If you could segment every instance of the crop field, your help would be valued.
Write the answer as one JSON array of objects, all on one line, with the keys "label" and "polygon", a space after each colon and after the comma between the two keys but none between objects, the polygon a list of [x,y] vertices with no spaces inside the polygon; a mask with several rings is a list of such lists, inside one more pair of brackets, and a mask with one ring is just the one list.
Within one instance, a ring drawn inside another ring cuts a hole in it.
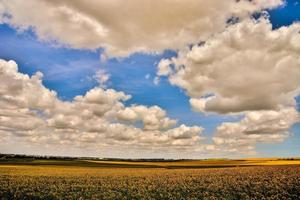
[{"label": "crop field", "polygon": [[277,160],[260,160],[251,159],[247,160],[218,160],[196,161],[158,162],[137,162],[103,161],[76,160],[70,161],[44,160],[17,160],[0,161],[0,199],[299,199],[300,195],[300,168],[299,161]]}]

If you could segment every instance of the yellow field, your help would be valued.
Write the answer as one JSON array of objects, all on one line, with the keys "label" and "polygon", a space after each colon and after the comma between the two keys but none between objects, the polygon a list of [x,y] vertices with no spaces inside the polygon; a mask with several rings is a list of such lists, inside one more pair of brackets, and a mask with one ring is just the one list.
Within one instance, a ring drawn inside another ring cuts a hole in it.
[{"label": "yellow field", "polygon": [[300,165],[300,159],[290,159],[268,158],[253,158],[249,159],[232,160],[228,159],[218,159],[196,160],[170,161],[162,161],[158,162],[150,161],[145,162],[143,161],[116,161],[94,160],[81,160],[77,159],[71,160],[54,160],[32,159],[9,159],[0,161],[0,165],[29,165],[40,166],[44,165],[59,166],[65,166],[88,167],[115,168],[209,168],[232,167],[236,167],[259,166],[268,166],[272,165],[276,166],[283,165]]},{"label": "yellow field", "polygon": [[246,160],[213,160],[191,161],[169,162],[127,162],[105,161],[77,160],[64,160],[60,161],[52,160],[14,160],[0,162],[0,200],[11,199],[250,199],[255,197],[255,199],[299,199],[300,195],[300,169],[299,160],[257,159],[248,159]]},{"label": "yellow field", "polygon": [[300,160],[289,160],[275,159],[277,158],[272,159],[266,158],[262,159],[258,159],[252,158],[254,159],[234,160],[210,160],[188,161],[166,162],[134,162],[112,161],[94,161],[86,160],[84,161],[89,162],[101,164],[122,165],[128,165],[128,167],[133,166],[140,165],[144,166],[161,167],[167,167],[165,168],[172,167],[212,167],[241,166],[253,166],[274,165],[300,165]]},{"label": "yellow field", "polygon": [[300,166],[295,165],[285,166],[264,166],[231,168],[197,169],[133,168],[108,168],[65,166],[60,165],[56,166],[42,165],[43,166],[10,165],[0,165],[0,195],[1,199],[223,199],[250,199],[253,197],[260,199],[266,198],[271,199],[297,199],[300,195]]}]

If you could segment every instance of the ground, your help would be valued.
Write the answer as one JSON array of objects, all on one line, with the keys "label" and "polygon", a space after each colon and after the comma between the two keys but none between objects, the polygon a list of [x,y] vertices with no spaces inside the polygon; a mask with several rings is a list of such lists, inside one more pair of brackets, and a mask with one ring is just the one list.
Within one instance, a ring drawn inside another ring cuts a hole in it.
[{"label": "ground", "polygon": [[296,199],[300,197],[300,169],[299,160],[263,159],[231,160],[213,160],[191,161],[157,162],[106,161],[84,160],[53,160],[12,159],[0,161],[0,195],[1,199],[252,199]]}]

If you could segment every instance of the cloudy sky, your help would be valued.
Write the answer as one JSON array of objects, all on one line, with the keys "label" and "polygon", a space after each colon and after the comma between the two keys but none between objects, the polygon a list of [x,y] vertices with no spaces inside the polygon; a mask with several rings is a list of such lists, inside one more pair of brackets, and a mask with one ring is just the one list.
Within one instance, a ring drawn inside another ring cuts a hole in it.
[{"label": "cloudy sky", "polygon": [[300,22],[300,1],[296,0],[209,0],[124,0],[0,0],[0,152],[52,155],[146,158],[168,158],[249,157],[300,156]]}]

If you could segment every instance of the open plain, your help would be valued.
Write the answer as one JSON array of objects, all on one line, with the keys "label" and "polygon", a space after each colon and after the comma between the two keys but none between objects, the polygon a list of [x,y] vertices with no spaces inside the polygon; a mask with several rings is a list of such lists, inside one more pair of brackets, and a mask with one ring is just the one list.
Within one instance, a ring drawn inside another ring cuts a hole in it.
[{"label": "open plain", "polygon": [[230,160],[203,160],[146,162],[144,161],[124,161],[66,160],[14,159],[16,160],[2,160],[0,166],[0,195],[1,199],[118,199],[299,199],[300,195],[300,160],[260,159]]}]

